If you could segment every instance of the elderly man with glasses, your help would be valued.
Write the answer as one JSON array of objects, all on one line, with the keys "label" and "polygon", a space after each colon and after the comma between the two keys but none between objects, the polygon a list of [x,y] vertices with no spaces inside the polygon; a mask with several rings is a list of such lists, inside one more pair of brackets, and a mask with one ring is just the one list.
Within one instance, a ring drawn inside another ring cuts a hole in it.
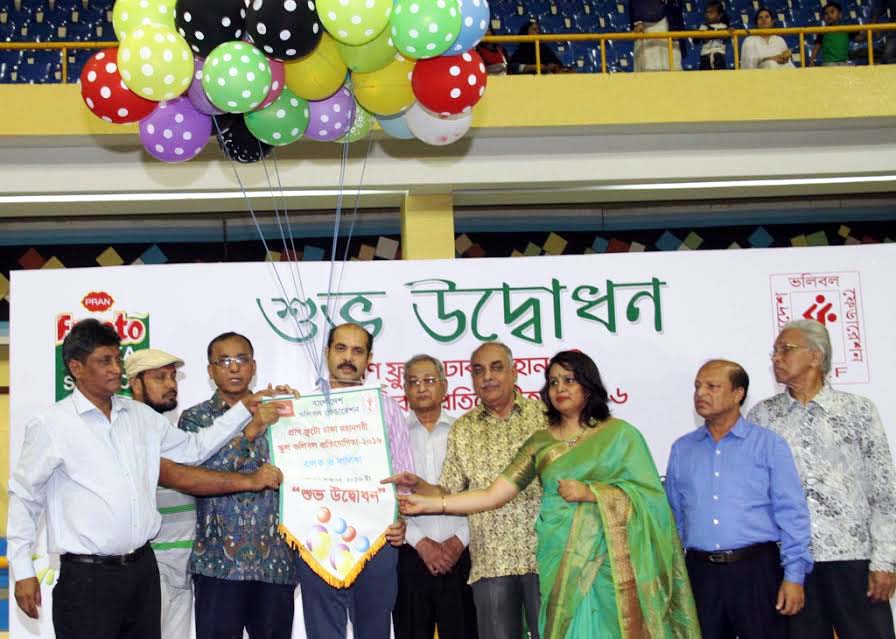
[{"label": "elderly man with glasses", "polygon": [[[194,578],[196,639],[229,639],[242,637],[245,628],[251,639],[287,639],[291,636],[294,608],[294,591],[297,583],[296,554],[278,533],[279,515],[279,491],[271,489],[258,492],[240,492],[228,495],[198,498],[197,503],[197,529],[189,566]],[[183,431],[196,432],[206,428],[232,405],[251,394],[250,386],[256,371],[253,346],[247,337],[229,331],[212,339],[208,346],[208,373],[217,388],[211,399],[183,411],[178,425]],[[244,437],[235,437],[204,464],[212,470],[248,473],[255,472],[270,460],[267,438],[261,437],[251,441]]]},{"label": "elderly man with glasses", "polygon": [[[396,639],[432,639],[436,624],[442,639],[470,639],[478,636],[471,588],[467,584],[470,570],[469,529],[466,516],[436,516],[412,518],[407,522],[406,545],[401,547],[398,564],[398,594],[393,617]],[[431,483],[438,483],[446,453],[449,434],[456,418],[446,413],[441,406],[447,392],[447,383],[442,362],[426,354],[413,357],[404,366],[405,390],[410,410],[407,421],[415,467],[422,478]]]},{"label": "elderly man with glasses", "polygon": [[777,432],[790,444],[810,510],[815,568],[805,581],[805,608],[789,620],[791,636],[809,639],[831,637],[833,628],[840,637],[861,637],[865,639],[893,639],[894,631],[890,600],[896,588],[896,473],[884,430],[877,409],[870,399],[833,389],[826,380],[831,370],[832,349],[827,327],[813,320],[798,320],[782,326],[771,355],[776,381],[786,386],[786,391],[757,404],[750,412],[747,419]]}]

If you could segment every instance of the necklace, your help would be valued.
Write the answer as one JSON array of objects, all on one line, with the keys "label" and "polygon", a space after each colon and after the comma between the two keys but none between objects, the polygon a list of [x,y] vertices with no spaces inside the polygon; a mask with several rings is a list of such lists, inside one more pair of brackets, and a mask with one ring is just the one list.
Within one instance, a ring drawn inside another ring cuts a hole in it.
[{"label": "necklace", "polygon": [[568,439],[562,440],[560,441],[568,448],[574,447],[584,434],[586,429],[583,426],[580,431],[573,437]]}]

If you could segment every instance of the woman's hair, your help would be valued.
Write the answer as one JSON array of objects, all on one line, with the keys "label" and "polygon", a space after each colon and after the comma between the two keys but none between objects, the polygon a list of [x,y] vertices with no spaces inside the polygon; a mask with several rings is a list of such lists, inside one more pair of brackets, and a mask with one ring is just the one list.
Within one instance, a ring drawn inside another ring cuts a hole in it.
[{"label": "woman's hair", "polygon": [[764,12],[768,14],[772,21],[773,25],[775,21],[775,17],[773,12],[769,8],[764,6],[760,6],[754,14],[753,23],[755,27],[757,24],[758,18],[760,14]]},{"label": "woman's hair", "polygon": [[522,24],[519,30],[517,35],[528,35],[528,30],[533,24],[538,25],[537,21],[531,18],[530,20]]},{"label": "woman's hair", "polygon": [[546,414],[550,424],[556,424],[560,423],[562,416],[552,404],[549,397],[550,379],[551,369],[555,364],[572,373],[575,381],[581,385],[586,395],[586,402],[580,417],[580,421],[583,425],[590,426],[593,421],[600,422],[610,417],[609,398],[596,365],[590,357],[578,351],[560,351],[550,361],[545,372],[545,384],[541,391],[541,397],[546,406]]}]

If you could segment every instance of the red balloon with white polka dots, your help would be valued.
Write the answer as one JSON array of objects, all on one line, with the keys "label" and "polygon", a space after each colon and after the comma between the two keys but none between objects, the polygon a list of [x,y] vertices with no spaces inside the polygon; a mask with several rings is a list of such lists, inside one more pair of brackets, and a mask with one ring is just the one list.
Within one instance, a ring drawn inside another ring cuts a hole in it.
[{"label": "red balloon with white polka dots", "polygon": [[485,92],[487,80],[485,66],[479,54],[474,51],[470,51],[458,56],[443,56],[417,61],[412,74],[412,89],[419,103],[431,111],[444,115],[468,113]]},{"label": "red balloon with white polka dots", "polygon": [[122,80],[117,65],[118,47],[101,50],[92,56],[83,67],[80,78],[82,100],[95,116],[107,122],[120,124],[137,122],[149,115],[157,106],[158,102],[146,100],[129,89]]}]

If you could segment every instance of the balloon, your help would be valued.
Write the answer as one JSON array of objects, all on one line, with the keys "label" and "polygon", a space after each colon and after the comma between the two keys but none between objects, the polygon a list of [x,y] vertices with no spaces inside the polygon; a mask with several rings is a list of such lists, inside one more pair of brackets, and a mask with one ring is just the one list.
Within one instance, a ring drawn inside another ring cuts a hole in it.
[{"label": "balloon", "polygon": [[356,46],[370,42],[387,27],[393,6],[393,0],[317,0],[317,10],[321,21],[329,34],[338,41],[350,45]]},{"label": "balloon", "polygon": [[241,38],[245,30],[246,11],[243,0],[177,0],[175,7],[174,23],[178,32],[187,42],[195,53],[202,57],[207,57],[215,47],[223,43]]},{"label": "balloon", "polygon": [[478,102],[485,91],[487,76],[484,63],[477,52],[472,51],[456,56],[443,56],[433,59],[417,61],[412,78],[412,87],[418,102],[429,110],[446,115],[467,112]]},{"label": "balloon", "polygon": [[461,17],[456,0],[396,0],[391,21],[391,32],[394,43],[399,52],[407,57],[421,59],[438,56],[448,50],[457,38],[460,31]]},{"label": "balloon", "polygon": [[353,72],[366,73],[384,68],[395,58],[397,51],[392,43],[391,32],[390,28],[385,28],[376,38],[365,44],[353,46],[342,43],[337,43],[339,53],[349,70]]},{"label": "balloon", "polygon": [[[331,517],[331,512],[329,508],[325,507],[321,507],[317,512],[317,518],[319,522],[325,523],[329,521]],[[327,532],[325,528],[321,527],[325,532]]]},{"label": "balloon", "polygon": [[294,60],[305,57],[315,49],[323,34],[313,0],[253,0],[249,8],[246,25],[247,31],[254,44],[270,56],[282,60]]},{"label": "balloon", "polygon": [[269,63],[263,54],[256,48],[247,42],[231,41],[216,47],[206,60],[203,70],[202,86],[213,105],[229,113],[243,113],[253,110],[263,102],[270,90],[272,77]]},{"label": "balloon", "polygon": [[279,98],[285,86],[285,73],[284,64],[278,60],[268,59],[272,76],[271,87],[266,98],[256,110],[260,110],[270,105]]},{"label": "balloon", "polygon": [[213,117],[218,122],[217,133],[219,145],[229,159],[242,163],[255,163],[268,155],[273,147],[260,141],[252,135],[245,123],[243,116],[226,114]]},{"label": "balloon", "polygon": [[359,536],[355,544],[355,550],[360,553],[365,553],[370,547],[370,543],[368,537],[364,536]]},{"label": "balloon", "polygon": [[342,539],[346,542],[350,542],[354,540],[356,536],[357,532],[353,526],[349,526],[342,534]]},{"label": "balloon", "polygon": [[[331,524],[333,532],[340,536],[343,533],[347,526],[347,524],[343,518],[339,517],[336,517]],[[338,551],[338,545],[337,548]]]},{"label": "balloon", "polygon": [[144,25],[131,32],[120,45],[118,59],[119,70],[125,83],[132,91],[145,98],[155,101],[168,100],[180,95],[189,87],[194,71],[193,57],[187,44],[172,28],[156,25]]},{"label": "balloon", "polygon": [[298,96],[308,100],[321,100],[332,95],[341,87],[345,80],[347,69],[339,54],[339,50],[334,40],[325,33],[314,52],[302,60],[285,64],[285,84]]},{"label": "balloon", "polygon": [[405,117],[405,112],[391,116],[377,116],[377,119],[384,132],[390,136],[397,139],[414,139],[415,137],[408,127]]},{"label": "balloon", "polygon": [[174,12],[175,0],[118,0],[114,3],[112,21],[115,34],[119,42],[123,41],[130,32],[143,25],[154,24],[174,28]]},{"label": "balloon", "polygon": [[139,128],[141,141],[148,152],[160,160],[171,163],[189,160],[199,153],[205,146],[209,140],[212,128],[211,117],[196,110],[187,97],[179,97],[172,100],[159,103],[158,108],[140,123]]},{"label": "balloon", "polygon": [[294,95],[291,91],[285,89],[277,99],[266,108],[246,114],[245,119],[247,127],[253,136],[264,142],[273,146],[282,146],[293,142],[301,138],[307,128],[310,116],[309,105],[307,101]]},{"label": "balloon", "polygon": [[424,109],[419,103],[415,103],[407,112],[406,119],[410,131],[420,140],[430,145],[441,146],[453,143],[462,137],[468,131],[472,124],[472,112],[457,116],[441,117]]},{"label": "balloon", "polygon": [[379,115],[392,115],[405,109],[415,102],[411,82],[411,77],[415,63],[399,56],[385,68],[368,73],[356,73],[352,75],[354,93],[357,100],[366,110]]},{"label": "balloon", "polygon": [[118,124],[136,122],[150,114],[156,108],[157,103],[143,98],[132,92],[123,82],[117,67],[118,47],[98,51],[85,64],[80,75],[81,96],[87,106],[95,116],[106,121]]},{"label": "balloon", "polygon": [[460,33],[454,43],[445,54],[447,55],[458,55],[475,48],[486,33],[490,19],[490,10],[487,0],[456,0],[460,6],[461,18]]},{"label": "balloon", "polygon": [[306,546],[312,554],[320,563],[324,563],[329,557],[331,542],[330,537],[327,531],[323,526],[315,525],[309,531],[306,541]]},{"label": "balloon", "polygon": [[362,107],[356,103],[355,108],[355,116],[354,121],[348,133],[341,138],[335,141],[349,143],[357,141],[367,137],[373,127],[374,117]]},{"label": "balloon", "polygon": [[355,101],[350,92],[345,86],[329,97],[323,100],[310,102],[310,119],[306,133],[307,138],[319,141],[332,141],[343,136],[351,129],[355,116]]},{"label": "balloon", "polygon": [[224,112],[215,107],[209,100],[202,86],[202,82],[204,62],[202,58],[196,57],[194,60],[194,76],[188,89],[187,96],[195,108],[202,113],[209,115],[217,115]]}]

